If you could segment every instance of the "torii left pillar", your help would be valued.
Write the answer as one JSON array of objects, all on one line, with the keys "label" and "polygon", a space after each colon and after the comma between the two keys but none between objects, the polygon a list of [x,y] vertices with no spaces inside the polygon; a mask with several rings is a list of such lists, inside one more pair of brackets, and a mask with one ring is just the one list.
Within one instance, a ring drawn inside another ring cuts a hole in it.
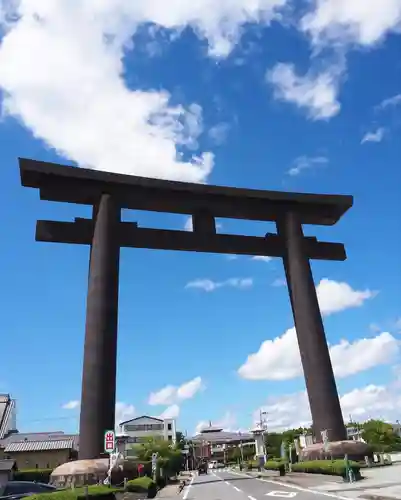
[{"label": "torii left pillar", "polygon": [[85,336],[81,402],[79,460],[99,458],[104,451],[104,431],[109,430],[114,430],[115,421],[117,347],[119,270],[120,248],[118,235],[121,218],[121,208],[109,194],[103,194],[93,212],[94,228],[90,256],[88,286]]}]

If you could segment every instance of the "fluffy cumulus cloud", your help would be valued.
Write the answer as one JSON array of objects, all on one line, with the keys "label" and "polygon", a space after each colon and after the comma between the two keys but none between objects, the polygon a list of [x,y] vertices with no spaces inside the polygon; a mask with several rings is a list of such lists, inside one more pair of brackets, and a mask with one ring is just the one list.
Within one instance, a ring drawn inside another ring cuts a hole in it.
[{"label": "fluffy cumulus cloud", "polygon": [[[264,341],[257,352],[250,354],[245,362],[238,370],[239,375],[244,378],[254,380],[286,380],[302,376],[301,362],[295,328],[289,329],[282,335],[271,340]],[[372,338],[358,339],[352,342],[341,340],[338,344],[330,345],[330,353],[335,373],[337,377],[345,377],[391,361],[399,354],[399,343],[395,337],[386,331]],[[337,282],[326,279],[322,279],[317,288],[317,293],[320,307],[322,314],[329,315],[350,308],[360,307],[368,299],[375,295],[370,290],[360,291],[354,290],[346,283]]]},{"label": "fluffy cumulus cloud", "polygon": [[327,315],[350,308],[360,307],[368,299],[373,298],[377,293],[368,289],[364,290],[354,290],[350,285],[345,282],[338,282],[328,279],[322,279],[316,289],[320,308],[322,314]]},{"label": "fluffy cumulus cloud", "polygon": [[151,393],[148,400],[148,404],[153,406],[158,405],[174,405],[178,402],[193,398],[198,392],[202,390],[204,386],[201,377],[199,376],[191,380],[182,384],[181,386],[177,386],[169,385],[155,392]]},{"label": "fluffy cumulus cloud", "polygon": [[371,46],[378,43],[388,34],[392,32],[400,32],[401,26],[401,2],[397,0],[314,0],[315,7],[302,18],[300,28],[305,32],[309,34],[314,44],[358,44],[364,46]]},{"label": "fluffy cumulus cloud", "polygon": [[[0,49],[0,86],[4,92],[2,107],[3,113],[17,118],[39,138],[62,155],[83,166],[124,173],[199,182],[205,181],[213,166],[213,155],[209,152],[200,153],[185,162],[180,153],[180,147],[196,148],[196,140],[201,131],[201,109],[195,104],[185,107],[171,105],[169,93],[161,91],[128,90],[123,78],[123,56],[126,51],[135,48],[131,38],[142,23],[153,23],[155,29],[164,28],[180,33],[185,26],[191,26],[199,37],[207,39],[210,54],[217,57],[228,55],[241,35],[243,24],[250,22],[259,22],[267,25],[277,17],[286,0],[229,0],[217,3],[210,0],[200,0],[195,3],[178,1],[171,3],[164,0],[128,2],[124,0],[85,0],[79,3],[68,0],[13,0],[2,2],[0,22],[6,31]],[[29,51],[20,48],[29,46]]]},{"label": "fluffy cumulus cloud", "polygon": [[[371,384],[367,386],[354,389],[340,396],[340,401],[343,413],[344,420],[348,421],[350,414],[354,420],[363,421],[373,418],[377,418],[395,422],[398,418],[401,410],[401,399],[398,384],[394,383],[388,386]],[[309,404],[306,392],[302,391],[297,393],[271,398],[270,397],[262,409],[268,412],[268,427],[270,431],[278,431],[290,428],[295,428],[299,426],[309,426],[311,422],[311,418]],[[256,422],[259,415],[259,408],[253,416]]]},{"label": "fluffy cumulus cloud", "polygon": [[279,63],[271,69],[267,71],[266,78],[267,82],[272,85],[274,92],[274,97],[278,100],[285,101],[295,105],[301,109],[306,111],[309,117],[313,120],[326,120],[338,114],[341,106],[337,98],[342,71],[339,67],[333,65],[323,72],[310,71],[303,76],[297,73],[293,64],[283,63]]},{"label": "fluffy cumulus cloud", "polygon": [[219,282],[208,279],[198,279],[187,283],[186,288],[191,288],[200,289],[207,292],[211,292],[224,287],[228,287],[240,289],[249,289],[253,284],[253,278],[231,278],[224,281]]}]

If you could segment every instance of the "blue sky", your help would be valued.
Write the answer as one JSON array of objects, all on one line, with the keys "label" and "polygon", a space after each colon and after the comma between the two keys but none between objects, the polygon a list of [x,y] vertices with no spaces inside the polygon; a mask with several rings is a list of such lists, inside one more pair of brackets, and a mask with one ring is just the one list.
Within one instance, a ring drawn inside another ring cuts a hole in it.
[{"label": "blue sky", "polygon": [[[395,420],[400,416],[399,364],[401,244],[399,195],[401,147],[399,142],[401,126],[400,1],[320,0],[294,5],[288,0],[232,0],[215,5],[208,0],[166,6],[164,2],[85,1],[79,8],[71,2],[22,0],[14,12],[8,2],[0,2],[1,41],[0,52],[2,199],[2,305],[3,353],[0,390],[17,398],[19,428],[26,431],[77,430],[82,364],[88,248],[34,242],[36,219],[68,220],[91,213],[88,207],[40,202],[37,192],[20,187],[17,156],[132,174],[262,189],[348,194],[355,195],[355,205],[334,228],[305,228],[305,233],[347,245],[348,261],[312,264],[344,413],[362,419],[374,416]],[[143,414],[178,416],[178,427],[191,433],[203,422],[211,420],[229,429],[249,428],[259,407],[266,408],[271,430],[309,421],[309,415],[281,260],[123,249],[121,255],[117,419]],[[188,230],[188,220],[178,215],[124,212],[124,220],[136,220],[143,226]],[[219,232],[260,235],[275,229],[269,224],[221,219]]]}]

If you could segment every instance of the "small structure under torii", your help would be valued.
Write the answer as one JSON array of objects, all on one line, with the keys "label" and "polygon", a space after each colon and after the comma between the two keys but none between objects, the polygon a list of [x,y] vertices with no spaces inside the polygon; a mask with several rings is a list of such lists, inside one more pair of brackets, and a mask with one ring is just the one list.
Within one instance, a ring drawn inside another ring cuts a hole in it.
[{"label": "small structure under torii", "polygon": [[[104,431],[114,428],[116,381],[118,295],[120,247],[127,247],[279,257],[283,260],[316,438],[320,439],[320,431],[327,430],[330,441],[346,440],[346,433],[309,260],[313,259],[342,261],[347,259],[343,244],[322,242],[313,237],[304,237],[303,224],[333,226],[353,204],[352,196],[303,194],[224,187],[145,178],[66,166],[26,159],[19,159],[22,186],[38,189],[42,200],[90,205],[93,209],[92,219],[76,218],[74,222],[65,222],[38,220],[36,230],[36,241],[89,245],[90,253],[80,423],[80,459],[94,459],[102,453]],[[142,228],[136,223],[121,221],[121,208],[174,213],[193,216],[193,232]],[[277,234],[267,234],[260,237],[240,235],[216,234],[216,217],[276,222]]]}]

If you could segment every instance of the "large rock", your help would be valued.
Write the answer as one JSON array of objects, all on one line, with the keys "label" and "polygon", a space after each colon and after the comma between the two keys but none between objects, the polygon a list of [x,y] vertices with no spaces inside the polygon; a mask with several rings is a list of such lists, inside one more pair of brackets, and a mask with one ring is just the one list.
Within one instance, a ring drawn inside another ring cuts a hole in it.
[{"label": "large rock", "polygon": [[307,446],[301,450],[300,456],[300,460],[306,461],[306,460],[337,459],[343,459],[347,453],[349,460],[354,460],[359,461],[364,460],[365,455],[371,459],[373,454],[370,446],[364,442],[349,440],[345,440],[343,441],[338,441],[330,442],[325,451],[323,443],[318,443]]},{"label": "large rock", "polygon": [[60,488],[75,486],[89,485],[103,482],[107,475],[109,467],[109,459],[93,459],[91,460],[80,460],[68,462],[61,465],[54,469],[50,478],[50,483]]}]

